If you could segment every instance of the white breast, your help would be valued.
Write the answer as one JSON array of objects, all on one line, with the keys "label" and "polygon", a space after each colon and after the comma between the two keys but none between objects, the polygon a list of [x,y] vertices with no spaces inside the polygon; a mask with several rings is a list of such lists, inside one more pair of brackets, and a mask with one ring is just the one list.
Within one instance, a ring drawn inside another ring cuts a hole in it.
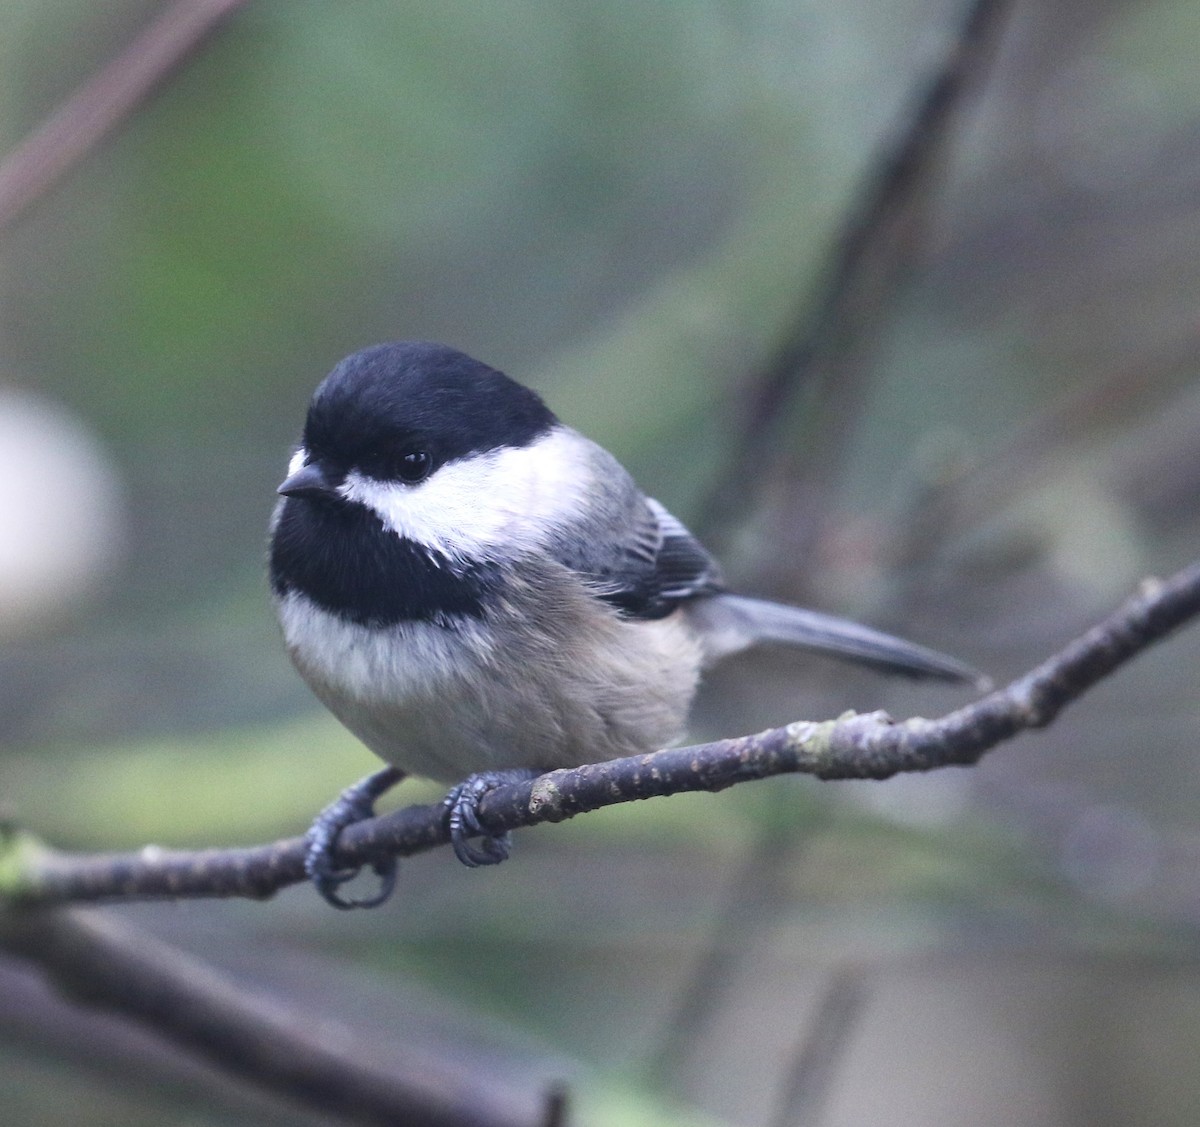
[{"label": "white breast", "polygon": [[[278,602],[288,653],[319,699],[377,755],[411,773],[451,782],[478,771],[526,766],[547,769],[609,759],[655,749],[679,738],[700,675],[700,645],[680,612],[652,623],[619,619],[595,599],[568,570],[556,567],[511,582],[485,627],[469,617],[446,624],[406,623],[379,629],[344,622],[293,591]],[[534,619],[547,628],[531,629]]]}]

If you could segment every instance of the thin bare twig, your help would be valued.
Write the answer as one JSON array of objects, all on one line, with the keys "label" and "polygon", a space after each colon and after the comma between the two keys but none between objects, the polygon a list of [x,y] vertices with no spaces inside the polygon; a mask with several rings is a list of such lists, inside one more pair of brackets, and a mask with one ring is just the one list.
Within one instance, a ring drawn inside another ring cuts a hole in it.
[{"label": "thin bare twig", "polygon": [[714,543],[753,505],[768,477],[768,463],[776,457],[776,440],[791,405],[806,388],[819,387],[823,391],[805,425],[805,470],[829,473],[859,396],[860,375],[866,368],[863,350],[871,347],[886,305],[917,247],[925,208],[965,96],[982,73],[1012,0],[972,0],[937,70],[914,97],[907,124],[898,137],[888,139],[873,161],[849,209],[814,293],[804,298],[783,338],[759,371],[748,376],[739,392],[740,433],[718,485],[704,506],[697,527],[708,542]]},{"label": "thin bare twig", "polygon": [[0,231],[6,228],[31,204],[42,196],[130,114],[175,68],[188,58],[221,21],[245,4],[247,0],[177,0],[124,50],[84,84],[0,161]]},{"label": "thin bare twig", "polygon": [[[1200,613],[1200,565],[1196,563],[1164,581],[1150,580],[1112,615],[1026,675],[974,703],[937,719],[915,718],[895,723],[886,713],[851,714],[826,722],[800,721],[762,733],[547,773],[531,782],[503,786],[484,797],[478,814],[491,833],[565,819],[612,804],[689,791],[717,791],[738,783],[785,773],[810,774],[822,779],[884,779],[900,773],[974,764],[993,747],[1021,732],[1049,725],[1064,707],[1128,661]],[[132,854],[71,855],[51,850],[12,830],[0,850],[0,903],[32,905],[119,899],[224,896],[263,897],[303,879],[303,841],[298,837],[255,848],[188,852],[147,848]],[[443,806],[408,807],[352,826],[340,836],[336,861],[350,868],[384,856],[410,855],[449,843]]]},{"label": "thin bare twig", "polygon": [[362,1125],[411,1124],[415,1127],[540,1127],[563,1102],[563,1094],[523,1097],[483,1083],[462,1069],[426,1059],[382,1065],[378,1053],[342,1026],[335,1029],[236,982],[189,955],[131,929],[109,915],[90,910],[60,909],[0,913],[0,947],[38,964],[59,989],[76,1001],[124,1015],[243,1079],[313,1110],[336,1114],[340,1121]]}]

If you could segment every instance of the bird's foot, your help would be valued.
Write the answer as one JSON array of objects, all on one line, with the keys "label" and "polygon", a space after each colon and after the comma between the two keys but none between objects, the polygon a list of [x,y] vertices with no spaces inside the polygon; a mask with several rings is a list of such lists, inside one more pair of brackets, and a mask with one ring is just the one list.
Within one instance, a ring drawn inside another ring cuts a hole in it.
[{"label": "bird's foot", "polygon": [[[493,835],[484,828],[478,819],[478,808],[483,797],[491,791],[505,785],[527,781],[536,777],[541,773],[535,769],[522,768],[508,770],[485,772],[472,775],[452,789],[444,800],[452,846],[457,859],[468,868],[498,864],[509,856],[511,845],[511,833]],[[481,835],[482,841],[477,844],[467,841],[468,836]]]},{"label": "bird's foot", "polygon": [[346,827],[374,816],[374,804],[381,795],[405,777],[405,772],[390,766],[369,775],[347,788],[316,817],[305,837],[305,871],[316,890],[332,906],[339,909],[372,908],[387,900],[395,887],[397,863],[393,856],[371,861],[371,867],[380,880],[380,887],[376,894],[366,899],[343,898],[337,890],[361,872],[361,866],[339,869],[334,862],[334,852],[339,835]]}]

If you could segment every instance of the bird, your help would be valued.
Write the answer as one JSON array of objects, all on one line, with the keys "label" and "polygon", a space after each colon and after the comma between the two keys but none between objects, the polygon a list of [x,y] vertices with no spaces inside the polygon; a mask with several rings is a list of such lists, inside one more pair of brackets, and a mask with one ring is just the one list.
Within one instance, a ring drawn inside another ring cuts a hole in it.
[{"label": "bird", "polygon": [[468,866],[497,863],[509,854],[508,837],[488,836],[475,814],[481,797],[494,787],[556,769],[644,753],[679,741],[703,672],[718,661],[758,643],[781,643],[912,678],[977,683],[981,675],[956,659],[836,616],[731,592],[713,555],[663,505],[645,494],[611,452],[559,420],[536,392],[455,348],[424,340],[375,344],[343,359],[316,387],[270,521],[268,575],[287,653],[304,681],[341,723],[389,766],[348,789],[318,816],[307,837],[305,870],[322,896],[337,908],[374,906],[392,891],[394,862],[377,864],[384,888],[369,900],[344,898],[337,889],[355,874],[332,863],[337,836],[346,825],[371,815],[376,797],[409,773],[453,785],[444,803],[454,852]]}]

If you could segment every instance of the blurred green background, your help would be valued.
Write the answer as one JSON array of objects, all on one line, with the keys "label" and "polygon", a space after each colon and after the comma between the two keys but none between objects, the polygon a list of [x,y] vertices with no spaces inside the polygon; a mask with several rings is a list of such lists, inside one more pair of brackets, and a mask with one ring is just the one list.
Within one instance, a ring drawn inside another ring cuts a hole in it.
[{"label": "blurred green background", "polygon": [[[853,388],[802,396],[737,521],[706,519],[730,469],[749,381],[806,308],[866,179],[952,40],[963,6],[941,0],[695,0],[685,3],[251,0],[100,148],[2,234],[0,266],[0,803],[34,831],[64,848],[247,843],[300,832],[323,802],[375,762],[311,700],[280,648],[263,575],[266,521],[311,389],[343,354],[380,339],[429,338],[455,344],[541,390],[558,414],[614,451],[669,508],[713,537],[738,585],[853,615],[948,650],[1003,679],[1024,671],[1109,609],[1145,575],[1171,572],[1200,547],[1200,69],[1200,7],[1190,0],[1023,0],[928,183],[912,254],[880,315],[861,326]],[[1197,632],[1146,656],[1042,733],[996,751],[980,769],[857,786],[782,779],[715,796],[657,801],[519,835],[514,861],[495,872],[467,872],[440,854],[406,863],[394,900],[377,913],[333,914],[304,888],[264,905],[203,903],[114,909],[262,989],[518,1087],[567,1075],[584,1122],[1190,1124],[1200,1121],[1197,833]],[[226,1082],[107,1018],[75,1015],[19,964],[0,964],[0,1111],[9,1123],[287,1123],[300,1114]],[[9,0],[0,11],[0,148],[9,149],[166,6],[130,0]],[[776,653],[742,660],[715,674],[696,713],[697,738],[865,707],[936,715],[965,698]],[[836,441],[802,426],[815,398],[839,409]],[[429,800],[432,789],[408,783],[398,800]]]}]

